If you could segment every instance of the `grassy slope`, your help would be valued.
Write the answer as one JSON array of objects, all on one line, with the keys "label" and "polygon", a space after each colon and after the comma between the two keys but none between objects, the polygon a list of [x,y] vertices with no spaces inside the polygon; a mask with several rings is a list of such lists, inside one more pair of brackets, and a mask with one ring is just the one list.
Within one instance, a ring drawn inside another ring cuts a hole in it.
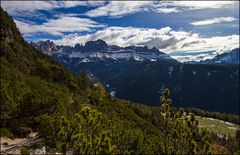
[{"label": "grassy slope", "polygon": [[201,127],[207,128],[209,131],[222,135],[228,135],[235,136],[236,130],[239,129],[240,126],[235,124],[230,123],[215,119],[214,119],[203,117],[198,116],[197,118],[199,121],[200,128]]}]

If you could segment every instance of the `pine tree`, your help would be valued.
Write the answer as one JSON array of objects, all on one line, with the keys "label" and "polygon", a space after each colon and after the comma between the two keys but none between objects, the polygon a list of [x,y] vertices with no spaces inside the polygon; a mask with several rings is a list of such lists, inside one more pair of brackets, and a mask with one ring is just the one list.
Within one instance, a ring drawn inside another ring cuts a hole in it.
[{"label": "pine tree", "polygon": [[183,108],[179,108],[177,111],[172,108],[171,107],[172,100],[170,98],[170,93],[169,89],[164,89],[163,94],[160,98],[161,104],[162,102],[161,109],[161,118],[159,124],[159,128],[160,130],[163,134],[164,141],[163,148],[163,153],[166,154],[197,154],[198,147],[202,146],[206,149],[200,152],[205,153],[209,153],[210,149],[208,139],[206,135],[206,131],[204,130],[200,131],[198,127],[199,122],[198,121],[193,113],[190,113],[190,115],[186,115]]},{"label": "pine tree", "polygon": [[62,117],[62,118],[59,123],[59,131],[58,129],[56,140],[57,138],[57,147],[64,155],[68,149],[72,147],[73,149],[73,154],[105,154],[114,153],[116,150],[116,146],[112,144],[111,139],[111,134],[106,125],[104,115],[96,110],[93,109],[87,106],[83,106],[85,107],[82,107],[81,114],[77,113],[71,118]]}]

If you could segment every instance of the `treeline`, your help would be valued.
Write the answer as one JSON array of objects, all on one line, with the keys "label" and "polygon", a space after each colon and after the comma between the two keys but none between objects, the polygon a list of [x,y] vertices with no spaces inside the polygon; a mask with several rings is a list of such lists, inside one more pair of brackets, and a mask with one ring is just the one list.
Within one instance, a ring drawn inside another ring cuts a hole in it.
[{"label": "treeline", "polygon": [[240,125],[240,117],[239,115],[229,114],[217,112],[211,112],[207,111],[197,108],[186,108],[186,111],[189,112],[195,113],[196,115],[204,117],[208,117],[221,120],[229,122]]}]

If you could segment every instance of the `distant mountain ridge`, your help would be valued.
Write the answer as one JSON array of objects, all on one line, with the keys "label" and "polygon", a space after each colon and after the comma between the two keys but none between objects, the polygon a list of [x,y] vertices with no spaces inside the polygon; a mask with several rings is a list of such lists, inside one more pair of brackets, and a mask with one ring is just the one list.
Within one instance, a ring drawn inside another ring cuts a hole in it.
[{"label": "distant mountain ridge", "polygon": [[151,48],[150,50],[147,46],[141,47],[131,46],[125,47],[121,47],[114,45],[108,45],[105,41],[98,39],[100,40],[86,42],[84,46],[81,44],[77,44],[73,47],[67,46],[59,46],[48,40],[44,42],[43,41],[36,43],[31,43],[33,47],[37,49],[46,54],[54,56],[63,61],[66,62],[73,60],[73,59],[78,60],[78,63],[85,63],[97,61],[104,61],[109,60],[116,61],[120,60],[121,61],[159,61],[177,63],[179,62],[166,54],[160,51],[156,48]]},{"label": "distant mountain ridge", "polygon": [[239,64],[240,62],[240,58],[239,56],[240,50],[239,48],[235,48],[237,49],[234,49],[228,52],[221,54],[218,55],[211,59],[204,60],[199,62],[191,61],[192,62],[188,62],[186,63],[195,64]]},{"label": "distant mountain ridge", "polygon": [[45,41],[41,41],[37,43],[31,43],[31,45],[40,51],[46,54],[51,55],[58,51],[59,49],[60,48],[51,41],[49,40]]},{"label": "distant mountain ridge", "polygon": [[[56,58],[56,59],[64,64],[67,63],[75,62],[79,64],[82,63],[88,63],[98,61],[134,61],[153,62],[157,61],[164,62],[179,63],[179,61],[164,53],[160,51],[155,47],[150,49],[146,46],[142,47],[130,46],[124,47],[120,47],[116,45],[109,45],[104,41],[100,39],[94,41],[88,41],[83,45],[78,43],[73,47],[69,46],[57,45],[53,43],[53,42],[49,40],[45,41],[42,41],[35,43],[32,42],[31,45],[38,50],[44,53],[52,56]],[[239,56],[239,48],[238,48],[231,51],[220,54],[211,59],[204,60],[198,61],[200,62],[195,61],[183,62],[189,64],[239,64],[240,61]]]}]

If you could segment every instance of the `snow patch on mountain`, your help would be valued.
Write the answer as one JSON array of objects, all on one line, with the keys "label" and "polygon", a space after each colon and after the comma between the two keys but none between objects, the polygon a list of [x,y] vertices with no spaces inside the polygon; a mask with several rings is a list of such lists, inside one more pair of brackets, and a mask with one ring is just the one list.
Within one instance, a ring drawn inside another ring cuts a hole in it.
[{"label": "snow patch on mountain", "polygon": [[231,51],[227,51],[225,52],[221,51],[222,54],[219,54],[211,59],[204,60],[204,61],[197,62],[193,61],[189,62],[186,63],[197,64],[240,64],[240,54],[239,54],[240,52],[238,47],[237,49],[235,49]]},{"label": "snow patch on mountain", "polygon": [[117,91],[111,91],[110,94],[111,96],[115,96],[116,92]]},{"label": "snow patch on mountain", "polygon": [[168,68],[169,72],[167,73],[171,76],[169,77],[172,77],[173,66],[169,66]]},{"label": "snow patch on mountain", "polygon": [[114,45],[110,46],[106,44],[103,40],[99,40],[95,41],[90,41],[85,44],[85,46],[78,44],[77,43],[74,47],[66,46],[59,46],[50,41],[43,42],[43,41],[36,43],[32,43],[32,46],[44,53],[48,54],[49,55],[55,55],[61,61],[63,59],[70,61],[72,61],[72,59],[78,59],[79,63],[86,63],[93,62],[97,60],[105,61],[106,60],[111,60],[116,61],[120,60],[131,61],[148,61],[152,62],[157,61],[162,61],[178,63],[179,62],[172,58],[168,55],[162,52],[155,48],[149,49],[147,46],[143,47],[137,47],[133,46],[125,47],[121,47]]},{"label": "snow patch on mountain", "polygon": [[192,71],[193,75],[196,75],[196,71]]}]

